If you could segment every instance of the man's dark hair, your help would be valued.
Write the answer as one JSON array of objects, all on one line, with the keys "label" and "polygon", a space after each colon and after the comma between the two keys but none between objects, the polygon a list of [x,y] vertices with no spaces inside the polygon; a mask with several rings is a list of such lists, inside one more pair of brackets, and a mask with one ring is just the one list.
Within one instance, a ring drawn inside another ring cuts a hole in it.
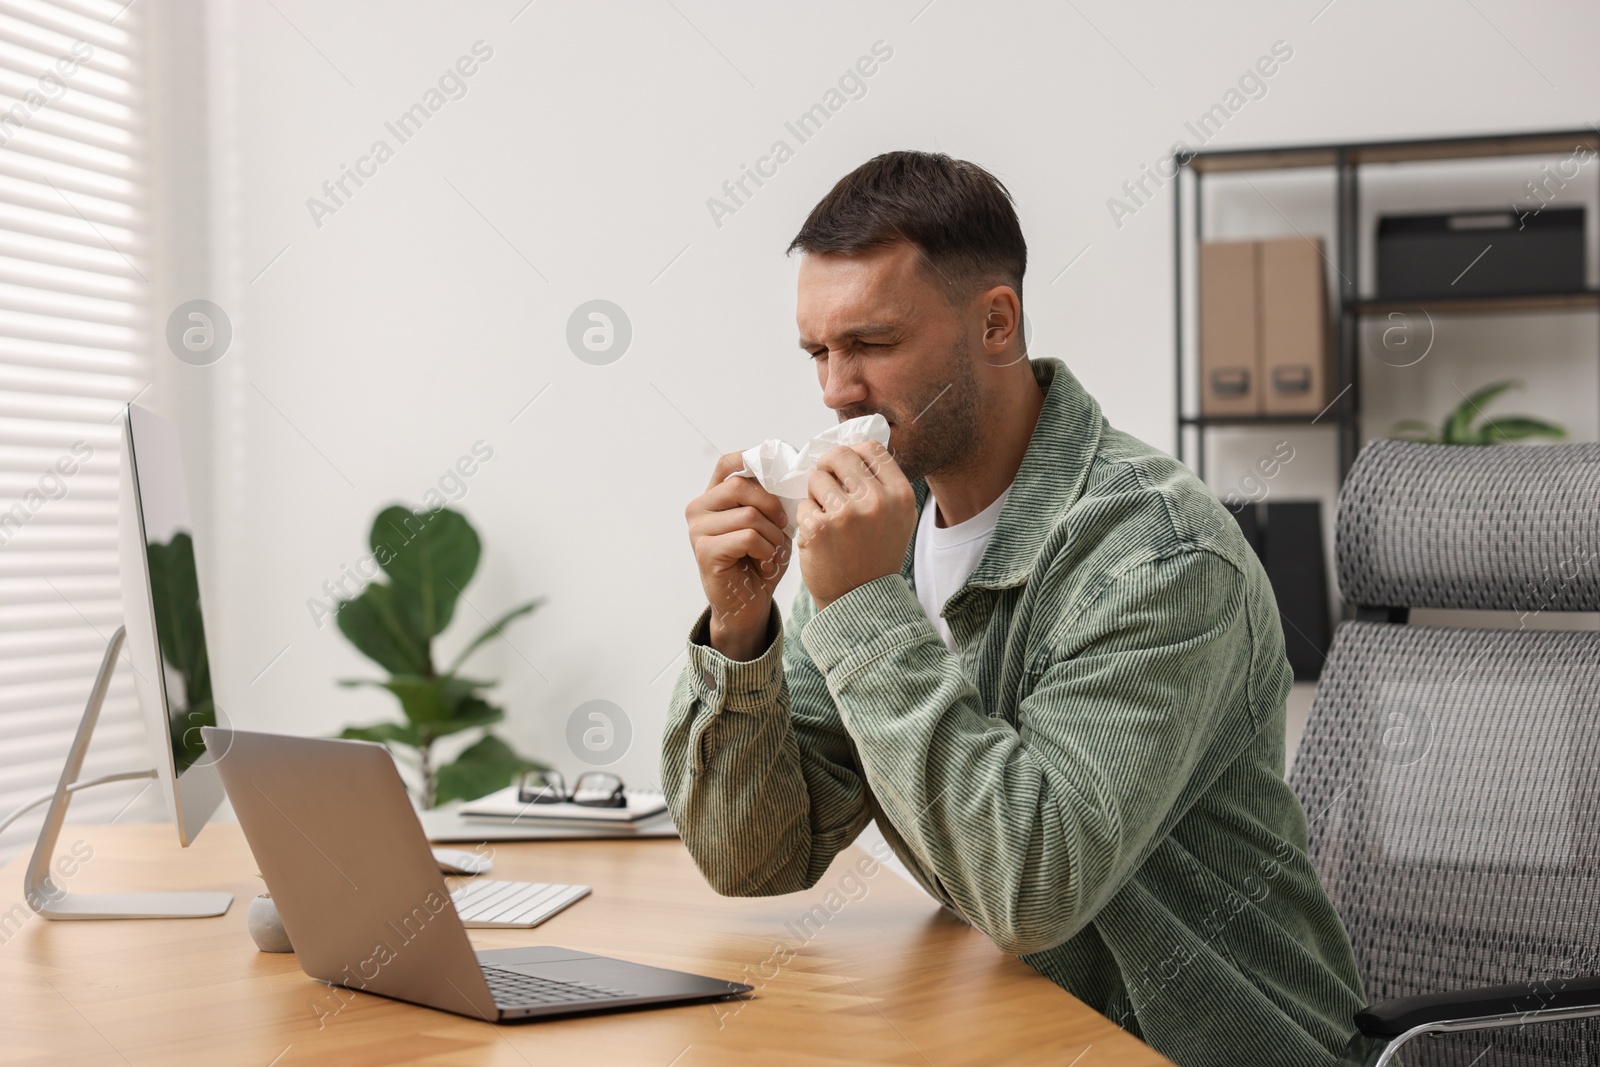
[{"label": "man's dark hair", "polygon": [[986,286],[1009,284],[1021,298],[1027,249],[1011,195],[1000,181],[980,166],[939,153],[896,151],[876,156],[841,179],[811,211],[787,252],[853,254],[904,239],[918,248],[933,277],[942,282],[947,297],[953,304]]}]

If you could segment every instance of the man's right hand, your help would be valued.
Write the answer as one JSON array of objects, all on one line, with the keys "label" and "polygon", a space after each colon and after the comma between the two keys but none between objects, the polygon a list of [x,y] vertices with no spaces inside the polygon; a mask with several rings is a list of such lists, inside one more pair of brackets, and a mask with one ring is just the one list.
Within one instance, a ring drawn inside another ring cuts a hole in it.
[{"label": "man's right hand", "polygon": [[792,541],[783,531],[786,518],[781,500],[752,478],[728,476],[744,466],[741,452],[720,456],[706,491],[687,505],[685,513],[691,542],[710,607],[710,645],[732,660],[750,660],[763,652],[773,596],[792,555]]}]

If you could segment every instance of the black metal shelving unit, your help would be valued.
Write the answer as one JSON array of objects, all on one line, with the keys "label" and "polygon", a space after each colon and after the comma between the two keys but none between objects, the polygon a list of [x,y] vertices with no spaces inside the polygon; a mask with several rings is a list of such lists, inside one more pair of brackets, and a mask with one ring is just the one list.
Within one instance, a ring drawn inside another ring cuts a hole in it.
[{"label": "black metal shelving unit", "polygon": [[[1361,297],[1358,292],[1361,239],[1359,217],[1361,167],[1370,164],[1482,159],[1530,155],[1557,155],[1584,146],[1600,154],[1600,128],[1412,140],[1207,151],[1180,158],[1174,188],[1175,385],[1177,459],[1187,462],[1189,435],[1195,442],[1193,469],[1205,481],[1206,431],[1220,426],[1325,425],[1337,429],[1340,485],[1349,472],[1361,443],[1360,328],[1363,317],[1423,309],[1431,316],[1490,312],[1600,309],[1600,290],[1417,300],[1388,300]],[[1190,380],[1184,346],[1186,311],[1185,288],[1203,233],[1203,177],[1208,174],[1279,170],[1290,168],[1333,168],[1335,180],[1333,262],[1339,274],[1335,312],[1337,349],[1335,395],[1328,407],[1318,416],[1203,416],[1191,407],[1187,393]],[[1193,249],[1185,249],[1183,209],[1184,172],[1190,173],[1193,192]],[[1600,178],[1600,160],[1590,161]],[[1450,210],[1460,205],[1441,205],[1440,210]]]}]

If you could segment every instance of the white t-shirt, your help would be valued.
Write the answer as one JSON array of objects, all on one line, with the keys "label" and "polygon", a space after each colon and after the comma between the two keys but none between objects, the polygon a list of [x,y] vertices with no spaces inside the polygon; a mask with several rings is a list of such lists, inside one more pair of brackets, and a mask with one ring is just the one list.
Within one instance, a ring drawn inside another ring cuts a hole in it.
[{"label": "white t-shirt", "polygon": [[951,652],[958,652],[952,632],[940,612],[947,600],[962,588],[981,560],[1011,487],[1009,485],[994,502],[973,517],[955,526],[940,528],[935,524],[936,502],[930,492],[923,509],[916,534],[913,569],[913,580],[917,598]]}]

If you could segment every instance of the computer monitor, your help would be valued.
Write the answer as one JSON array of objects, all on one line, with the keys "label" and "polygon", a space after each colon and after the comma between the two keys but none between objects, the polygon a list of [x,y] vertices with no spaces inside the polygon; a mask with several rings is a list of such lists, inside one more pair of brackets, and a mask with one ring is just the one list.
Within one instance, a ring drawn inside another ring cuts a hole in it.
[{"label": "computer monitor", "polygon": [[215,755],[206,753],[200,727],[218,726],[195,560],[192,521],[177,428],[141,405],[128,404],[123,422],[124,453],[119,498],[119,552],[125,628],[137,695],[145,720],[157,777],[183,846],[190,844],[223,799],[224,789],[214,765]]},{"label": "computer monitor", "polygon": [[[73,894],[52,879],[54,853],[71,798],[77,788],[130,778],[157,778],[183,845],[191,844],[225,794],[214,762],[224,754],[207,750],[200,728],[218,725],[195,565],[192,522],[176,428],[147,409],[129,403],[122,417],[123,449],[119,497],[119,558],[125,625],[111,636],[24,879],[25,898],[35,911],[49,919],[95,919],[203,917],[224,914],[233,899],[226,891]],[[124,642],[134,671],[136,692],[145,718],[154,768],[128,771],[79,784],[78,777]]]}]

